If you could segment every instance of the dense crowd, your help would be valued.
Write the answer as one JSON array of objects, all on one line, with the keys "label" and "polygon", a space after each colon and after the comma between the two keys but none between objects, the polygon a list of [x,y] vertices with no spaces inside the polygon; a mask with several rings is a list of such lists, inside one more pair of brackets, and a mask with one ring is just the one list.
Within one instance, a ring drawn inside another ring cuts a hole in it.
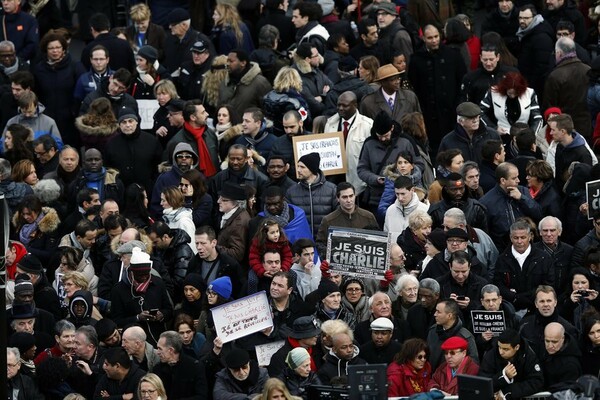
[{"label": "dense crowd", "polygon": [[[387,364],[388,397],[402,397],[436,390],[447,396],[458,394],[458,374],[491,377],[496,399],[520,399],[542,391],[580,393],[579,377],[600,374],[600,224],[598,151],[600,98],[599,20],[587,3],[557,0],[525,4],[510,0],[478,1],[474,6],[485,16],[475,27],[462,0],[357,1],[337,0],[156,1],[146,2],[2,0],[0,43],[0,191],[9,207],[11,240],[5,255],[8,317],[7,382],[8,399],[314,399],[325,386],[347,388],[350,365]],[[330,258],[331,228],[387,232],[389,240],[386,267],[367,275],[340,271]],[[237,300],[264,292],[269,305],[255,319],[272,319],[271,327],[251,331],[252,315],[240,322],[248,332],[231,340],[232,329],[221,326],[222,310],[243,304]],[[337,156],[344,159],[345,174],[332,173],[320,153],[302,151],[293,139],[318,140],[321,133],[338,133],[344,140]],[[79,61],[69,53],[71,35],[86,42]],[[481,325],[487,317],[500,323]]]}]

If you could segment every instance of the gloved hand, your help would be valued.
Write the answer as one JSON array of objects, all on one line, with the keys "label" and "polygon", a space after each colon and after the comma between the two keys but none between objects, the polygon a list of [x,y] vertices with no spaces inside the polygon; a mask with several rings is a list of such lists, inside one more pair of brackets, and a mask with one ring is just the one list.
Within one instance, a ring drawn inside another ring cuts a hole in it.
[{"label": "gloved hand", "polygon": [[331,277],[330,276],[329,267],[329,263],[325,260],[321,260],[320,268],[322,276],[322,277],[327,278]]},{"label": "gloved hand", "polygon": [[390,270],[386,270],[384,274],[384,278],[386,279],[380,281],[380,287],[383,288],[388,288],[390,284],[391,283],[392,283],[394,279],[394,275],[392,271]]}]

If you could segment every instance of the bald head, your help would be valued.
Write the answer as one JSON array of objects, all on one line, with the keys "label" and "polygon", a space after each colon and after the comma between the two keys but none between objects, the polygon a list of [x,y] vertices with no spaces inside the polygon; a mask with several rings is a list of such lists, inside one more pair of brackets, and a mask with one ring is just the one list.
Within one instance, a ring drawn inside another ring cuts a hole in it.
[{"label": "bald head", "polygon": [[147,337],[144,331],[141,327],[137,326],[133,326],[125,330],[122,335],[122,346],[130,356],[132,356],[139,361],[143,360],[144,356],[146,339]]},{"label": "bald head", "polygon": [[546,350],[550,355],[558,353],[564,345],[565,337],[565,330],[563,326],[559,323],[555,322],[551,322],[545,327],[544,332],[544,341]]},{"label": "bald head", "polygon": [[123,338],[128,338],[126,339],[141,342],[145,342],[147,337],[146,333],[144,331],[141,327],[137,326],[134,326],[127,329],[123,332]]},{"label": "bald head", "polygon": [[121,244],[124,244],[129,242],[133,240],[139,240],[139,232],[134,228],[129,228],[125,230],[124,230],[121,236],[120,240]]},{"label": "bald head", "polygon": [[84,161],[83,165],[85,170],[91,172],[99,172],[102,170],[103,166],[102,154],[98,150],[94,148],[90,148],[85,152],[84,157]]},{"label": "bald head", "polygon": [[346,91],[341,94],[338,98],[337,105],[338,113],[340,117],[346,120],[350,119],[356,114],[357,108],[357,98],[355,94],[351,91]]}]

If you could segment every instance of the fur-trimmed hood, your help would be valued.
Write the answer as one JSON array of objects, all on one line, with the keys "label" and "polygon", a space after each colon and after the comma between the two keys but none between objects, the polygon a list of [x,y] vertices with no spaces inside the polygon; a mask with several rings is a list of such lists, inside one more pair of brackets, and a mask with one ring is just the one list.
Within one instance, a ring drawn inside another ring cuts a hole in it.
[{"label": "fur-trimmed hood", "polygon": [[[239,84],[247,86],[250,85],[255,78],[262,73],[262,72],[257,62],[250,62],[250,67],[248,71],[241,77]],[[227,78],[226,84],[230,83],[229,82],[229,75]]]},{"label": "fur-trimmed hood", "polygon": [[[314,72],[312,67],[309,62],[305,60],[294,54],[294,63],[293,67],[298,70],[300,74],[309,74]],[[322,65],[324,62],[323,56],[319,55],[319,65]]]},{"label": "fur-trimmed hood", "polygon": [[[145,244],[146,248],[146,253],[148,254],[152,254],[153,248],[153,244],[150,238],[146,234],[142,233],[140,233],[140,241],[141,241]],[[116,256],[118,247],[120,247],[120,235],[117,236],[111,240],[110,247],[111,250]]]},{"label": "fur-trimmed hood", "polygon": [[85,115],[81,115],[75,119],[75,127],[79,130],[81,134],[89,136],[110,136],[119,128],[117,123],[105,125],[89,125],[84,122]]},{"label": "fur-trimmed hood", "polygon": [[226,142],[236,138],[242,135],[243,131],[242,124],[238,124],[224,131],[223,134],[222,140],[226,141]]},{"label": "fur-trimmed hood", "polygon": [[[46,215],[39,221],[38,227],[39,231],[43,233],[48,234],[55,232],[60,224],[60,220],[58,215],[55,209],[50,207],[42,207],[42,213]],[[14,215],[12,221],[13,225],[19,230],[23,224],[20,221],[20,211],[16,211]]]}]

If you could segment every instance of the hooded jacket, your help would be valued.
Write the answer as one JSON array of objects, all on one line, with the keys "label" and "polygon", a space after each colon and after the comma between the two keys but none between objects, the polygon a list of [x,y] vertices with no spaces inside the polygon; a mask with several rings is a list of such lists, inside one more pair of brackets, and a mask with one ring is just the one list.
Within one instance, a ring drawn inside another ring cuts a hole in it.
[{"label": "hooded jacket", "polygon": [[[59,242],[58,229],[61,221],[55,209],[48,207],[42,207],[42,212],[44,215],[38,224],[37,230],[30,235],[31,240],[25,247],[29,253],[33,254],[39,258],[43,265],[47,265],[54,252]],[[20,216],[20,212],[16,211],[13,217],[12,222],[16,232],[20,231],[22,227]]]},{"label": "hooded jacket", "polygon": [[[94,326],[96,324],[96,320],[92,319],[93,305],[93,298],[92,293],[86,290],[79,290],[74,293],[71,299],[69,305],[69,316],[68,320],[74,324],[76,328],[78,328],[84,325],[90,325]],[[76,303],[84,303],[85,310],[82,316],[77,316],[74,309]]]},{"label": "hooded jacket", "polygon": [[499,354],[497,344],[493,348],[484,355],[480,368],[479,375],[482,376],[492,378],[494,392],[501,390],[507,399],[518,399],[532,395],[542,390],[544,386],[544,380],[538,358],[534,352],[522,338],[520,348],[510,362],[516,367],[517,374],[514,378],[512,383],[507,382],[504,377],[502,372],[504,368],[508,364],[508,360],[503,359]]},{"label": "hooded jacket", "polygon": [[117,133],[118,125],[116,122],[105,124],[89,124],[86,120],[86,115],[81,115],[75,119],[75,126],[79,132],[82,143],[87,149],[92,148],[97,148],[103,155],[106,152],[107,144]]},{"label": "hooded jacket", "polygon": [[25,116],[21,112],[16,116],[7,121],[7,127],[12,124],[21,124],[31,129],[34,134],[34,140],[43,135],[50,134],[57,143],[58,150],[62,149],[63,144],[61,135],[54,119],[44,114],[45,108],[44,104],[38,103],[34,116],[30,117]]},{"label": "hooded jacket", "polygon": [[[183,281],[187,273],[188,264],[194,256],[194,253],[190,247],[192,239],[186,231],[182,229],[172,228],[171,231],[173,235],[170,245],[163,253],[157,256],[161,257],[164,261],[169,273],[173,277],[175,284],[175,289],[176,293],[183,293]],[[189,212],[191,218],[191,212],[187,209],[178,209]]]},{"label": "hooded jacket", "polygon": [[366,364],[366,361],[358,357],[360,351],[358,347],[354,345],[354,352],[350,360],[341,359],[333,352],[333,348],[325,357],[325,362],[319,369],[317,374],[320,380],[326,385],[330,385],[333,378],[338,377],[343,377],[348,375],[348,365],[362,365]]}]

